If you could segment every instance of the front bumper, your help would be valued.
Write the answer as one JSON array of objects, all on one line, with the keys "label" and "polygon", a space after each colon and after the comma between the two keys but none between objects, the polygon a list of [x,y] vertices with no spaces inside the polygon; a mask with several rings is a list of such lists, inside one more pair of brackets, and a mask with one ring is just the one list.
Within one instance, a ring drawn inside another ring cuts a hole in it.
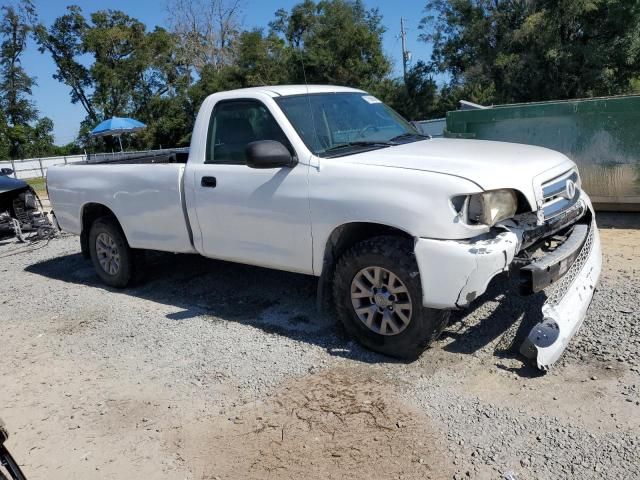
[{"label": "front bumper", "polygon": [[[542,309],[543,321],[534,327],[521,349],[521,353],[535,361],[539,368],[546,369],[558,359],[583,322],[601,271],[601,245],[589,197],[583,193],[576,209],[583,209],[579,216],[573,211],[568,213],[567,222],[560,228],[575,227],[563,244],[552,253],[532,261],[520,269],[522,291],[526,293],[534,293],[548,288],[548,298]],[[507,271],[515,265],[514,258],[525,248],[555,233],[558,228],[547,228],[510,225],[502,230],[466,241],[419,239],[414,247],[421,278],[424,305],[433,308],[462,308],[485,292],[490,281],[499,273]]]},{"label": "front bumper", "polygon": [[575,260],[562,278],[548,293],[548,298],[542,308],[543,320],[534,327],[521,347],[520,352],[527,357],[536,362],[538,368],[546,370],[558,360],[583,322],[601,273],[602,259],[600,239],[595,220],[589,226],[586,238]]}]

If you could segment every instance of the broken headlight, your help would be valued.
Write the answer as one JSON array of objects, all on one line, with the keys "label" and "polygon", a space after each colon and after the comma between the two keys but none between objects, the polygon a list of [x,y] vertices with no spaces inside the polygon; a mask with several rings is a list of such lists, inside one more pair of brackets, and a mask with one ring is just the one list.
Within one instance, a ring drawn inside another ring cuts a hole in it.
[{"label": "broken headlight", "polygon": [[517,210],[517,196],[513,190],[505,189],[501,189],[475,194],[468,197],[467,212],[467,217],[470,223],[479,223],[492,226],[501,221],[513,217]]}]

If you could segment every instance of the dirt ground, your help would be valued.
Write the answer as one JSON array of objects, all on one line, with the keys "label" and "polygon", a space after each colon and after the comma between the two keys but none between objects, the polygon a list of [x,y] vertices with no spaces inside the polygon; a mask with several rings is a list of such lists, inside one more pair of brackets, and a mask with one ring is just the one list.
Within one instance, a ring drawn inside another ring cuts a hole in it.
[{"label": "dirt ground", "polygon": [[345,337],[334,320],[315,312],[315,282],[308,277],[183,256],[161,255],[151,263],[147,281],[129,291],[116,291],[100,285],[91,268],[80,256],[77,238],[67,236],[24,249],[9,241],[0,242],[0,413],[11,433],[8,445],[30,479],[109,478],[197,479],[488,478],[639,478],[640,370],[638,341],[640,257],[640,219],[634,215],[603,215],[600,222],[604,253],[604,274],[586,322],[561,362],[548,374],[540,375],[504,346],[522,320],[540,305],[540,299],[517,300],[504,293],[504,279],[468,311],[456,313],[443,337],[417,361],[406,365],[366,351]]}]

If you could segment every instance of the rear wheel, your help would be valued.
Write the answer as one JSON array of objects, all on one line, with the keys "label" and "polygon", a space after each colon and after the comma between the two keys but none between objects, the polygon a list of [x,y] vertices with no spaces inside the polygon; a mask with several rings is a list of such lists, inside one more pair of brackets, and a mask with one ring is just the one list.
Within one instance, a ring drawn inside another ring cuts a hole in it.
[{"label": "rear wheel", "polygon": [[333,290],[337,313],[346,330],[367,348],[390,356],[408,359],[416,359],[445,327],[449,317],[449,311],[427,308],[422,305],[422,287],[411,240],[393,236],[381,236],[366,240],[355,245],[340,258],[335,270]]},{"label": "rear wheel", "polygon": [[102,217],[93,223],[90,230],[89,239],[90,256],[97,274],[105,284],[119,288],[123,288],[129,285],[134,278],[135,264],[135,253],[129,246],[123,231],[115,219],[111,217]]}]

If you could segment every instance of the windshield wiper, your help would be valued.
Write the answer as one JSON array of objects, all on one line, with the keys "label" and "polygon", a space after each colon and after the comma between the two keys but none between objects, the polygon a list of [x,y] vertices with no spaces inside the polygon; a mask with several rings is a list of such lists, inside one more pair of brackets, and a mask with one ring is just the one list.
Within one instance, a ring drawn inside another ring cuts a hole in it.
[{"label": "windshield wiper", "polygon": [[351,147],[357,147],[361,146],[366,147],[385,147],[390,146],[395,144],[391,142],[377,141],[355,141],[353,142],[346,142],[329,148],[323,151],[323,153],[329,153]]},{"label": "windshield wiper", "polygon": [[375,147],[382,148],[391,146],[400,145],[397,141],[409,138],[431,139],[431,136],[416,133],[405,133],[384,141],[355,141],[342,143],[329,148],[323,151],[324,154],[336,152],[345,149],[353,147]]},{"label": "windshield wiper", "polygon": [[428,139],[432,138],[428,135],[423,135],[423,134],[407,132],[400,135],[394,137],[389,140],[389,142],[394,142],[405,139],[414,138]]}]

